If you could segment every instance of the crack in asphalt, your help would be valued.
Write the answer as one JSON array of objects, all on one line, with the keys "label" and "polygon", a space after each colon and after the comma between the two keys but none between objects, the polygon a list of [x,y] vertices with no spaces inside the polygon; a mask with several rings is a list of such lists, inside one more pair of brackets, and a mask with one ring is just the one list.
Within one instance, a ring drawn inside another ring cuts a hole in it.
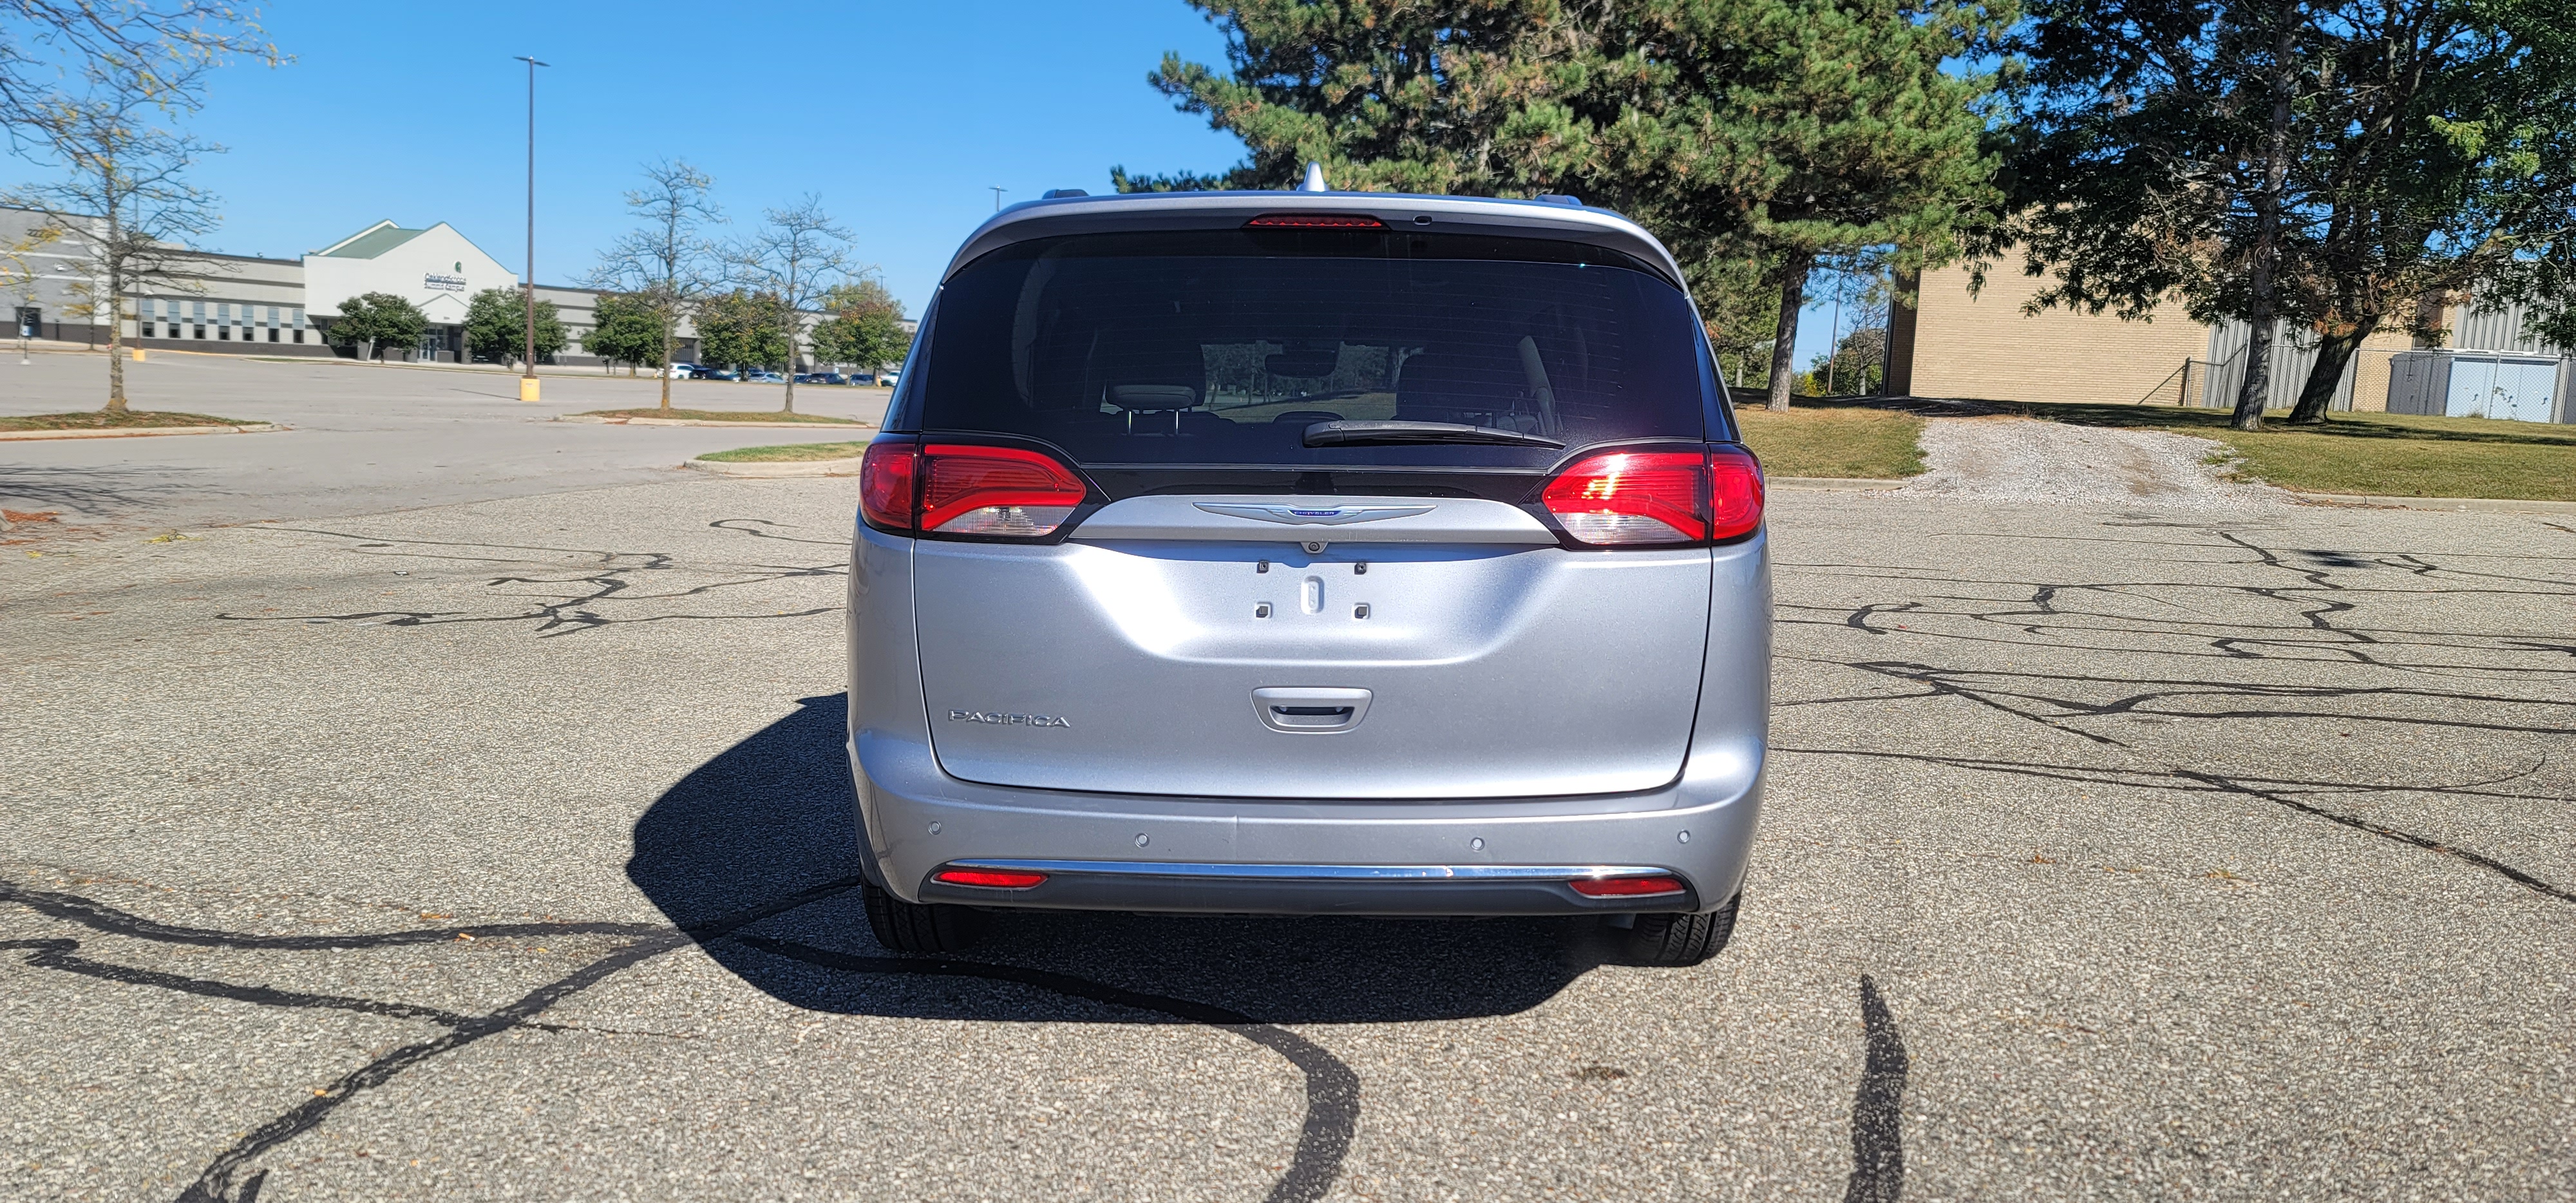
[{"label": "crack in asphalt", "polygon": [[1851,1137],[1854,1165],[1846,1185],[1845,1203],[1898,1203],[1903,1185],[1902,1099],[1911,1063],[1897,1025],[1872,977],[1864,973],[1859,980],[1859,1002],[1865,1037],[1863,1071],[1855,1091],[1852,1108]]},{"label": "crack in asphalt", "polygon": [[[1013,985],[1222,1029],[1280,1056],[1303,1075],[1305,1108],[1294,1154],[1266,1197],[1274,1201],[1321,1199],[1337,1180],[1357,1134],[1362,1084],[1354,1069],[1308,1038],[1232,1009],[1023,966],[951,958],[859,955],[748,933],[746,927],[857,887],[849,877],[695,925],[541,922],[457,926],[366,934],[263,935],[160,923],[81,896],[0,883],[0,900],[107,934],[175,945],[258,950],[366,949],[517,937],[603,936],[629,941],[485,1014],[200,978],[96,960],[71,938],[0,940],[28,966],[100,980],[271,1007],[349,1012],[434,1024],[446,1031],[379,1056],[241,1136],[206,1164],[181,1203],[250,1203],[269,1177],[258,1160],[324,1123],[340,1104],[442,1055],[511,1029],[596,1030],[541,1019],[547,1011],[625,970],[673,949],[728,940],[763,954],[834,972],[975,980]],[[2413,552],[2278,550],[2208,523],[2137,523],[2198,531],[2251,558],[2234,562],[2296,578],[2286,585],[2143,580],[2072,582],[1982,580],[1879,565],[1796,565],[1956,592],[1838,607],[1781,602],[1779,626],[1820,626],[1878,639],[1904,637],[2073,652],[2363,667],[2413,674],[2551,678],[2576,668],[2408,661],[2490,654],[2576,656],[2576,644],[2524,637],[2357,626],[2351,619],[2371,596],[2576,597],[2563,580],[2457,568]],[[2272,719],[2394,723],[2539,736],[2576,735],[2568,726],[2462,717],[2463,707],[2570,707],[2562,699],[2396,685],[2293,685],[2244,680],[2121,677],[1782,655],[1904,683],[1910,691],[1775,701],[1783,709],[1952,698],[2100,746],[2134,751],[2132,743],[2073,725],[2079,720],[2147,715],[2181,721]],[[666,553],[407,540],[303,529],[300,533],[368,541],[361,553],[514,566],[482,586],[557,589],[559,594],[510,613],[387,611],[337,615],[218,615],[239,622],[382,621],[391,626],[529,622],[541,638],[630,623],[797,617],[833,612],[837,605],[779,614],[600,614],[605,605],[699,597],[772,581],[847,575],[846,564],[686,567]],[[2564,795],[2498,789],[2539,775],[2550,759],[2482,780],[2423,785],[2259,776],[2184,765],[2136,768],[1771,743],[1772,752],[1885,759],[2058,781],[2253,799],[2445,859],[2557,901],[2576,902],[2576,891],[2487,854],[2317,803],[2324,796],[2398,793],[2564,803]],[[1847,1203],[1898,1203],[1906,1176],[1901,1117],[1911,1058],[1887,999],[1867,973],[1857,982],[1865,1062],[1852,1099]],[[2256,600],[2287,619],[2233,623],[2158,590]],[[749,538],[843,547],[761,519],[722,519],[709,526]],[[2434,714],[2354,713],[2318,704],[2359,698],[2434,707]],[[592,563],[562,576],[528,571],[537,556],[465,551],[586,556]],[[648,588],[645,573],[696,572],[725,579],[670,591]],[[2417,588],[2352,585],[2337,573],[2399,572]],[[2174,611],[2154,620],[2088,606],[2087,598]],[[2220,543],[2110,538],[2102,542],[2209,550]],[[2117,645],[2117,635],[2176,641],[2172,647]],[[1988,633],[1923,628],[1947,619]],[[2229,709],[2180,709],[2217,700]],[[1970,596],[1980,586],[2013,596]]]},{"label": "crack in asphalt", "polygon": [[[735,564],[693,568],[669,553],[370,536],[317,528],[262,527],[271,530],[351,540],[350,551],[372,556],[525,565],[535,558],[525,553],[583,557],[599,567],[566,575],[506,573],[484,579],[483,587],[528,586],[540,591],[538,598],[519,609],[498,613],[393,609],[335,613],[253,614],[217,613],[219,621],[260,623],[372,622],[391,627],[533,623],[536,637],[553,638],[611,626],[680,621],[742,621],[808,617],[840,611],[838,604],[772,613],[675,613],[612,616],[597,609],[602,605],[698,598],[723,591],[804,578],[847,576],[845,559],[823,564]],[[642,573],[693,572],[723,579],[693,586],[660,590],[643,587]],[[750,528],[782,525],[749,518],[716,520],[710,527],[761,539],[822,543]],[[487,550],[504,554],[460,554],[454,549]]]},{"label": "crack in asphalt", "polygon": [[80,941],[66,938],[0,940],[0,949],[24,951],[26,965],[103,980],[278,1008],[338,1010],[440,1025],[446,1033],[394,1049],[340,1076],[309,1099],[249,1130],[206,1164],[176,1203],[251,1203],[264,1187],[268,1171],[253,1166],[254,1160],[322,1124],[337,1107],[425,1062],[510,1029],[585,1030],[576,1025],[539,1023],[536,1016],[617,973],[670,950],[728,939],[772,955],[843,972],[978,979],[1026,986],[1222,1029],[1278,1054],[1304,1075],[1304,1114],[1295,1154],[1266,1196],[1265,1203],[1312,1203],[1330,1190],[1356,1134],[1362,1089],[1356,1072],[1321,1046],[1289,1030],[1213,1004],[1142,992],[1047,970],[959,959],[857,956],[794,942],[742,934],[742,929],[858,887],[853,876],[801,890],[777,900],[696,924],[677,926],[591,922],[494,924],[337,935],[275,936],[160,923],[81,896],[0,882],[0,899],[101,933],[167,944],[254,950],[341,950],[462,943],[457,937],[604,935],[633,940],[487,1014],[475,1015],[405,1003],[231,983],[109,963],[79,955]]},{"label": "crack in asphalt", "polygon": [[1154,1012],[1232,1032],[1281,1055],[1305,1076],[1306,1113],[1295,1155],[1266,1198],[1266,1203],[1312,1203],[1329,1189],[1354,1138],[1358,1122],[1361,1086],[1355,1071],[1321,1047],[1292,1032],[1229,1009],[1193,1001],[1133,991],[1059,973],[983,962],[935,958],[870,957],[839,953],[796,942],[744,935],[737,940],[752,948],[814,966],[850,972],[970,978],[1023,985],[1120,1007]]}]

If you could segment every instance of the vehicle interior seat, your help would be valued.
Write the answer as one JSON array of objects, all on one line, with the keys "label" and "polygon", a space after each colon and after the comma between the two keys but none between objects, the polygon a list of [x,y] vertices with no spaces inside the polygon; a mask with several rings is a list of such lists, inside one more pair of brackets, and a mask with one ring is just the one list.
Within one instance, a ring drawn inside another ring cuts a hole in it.
[{"label": "vehicle interior seat", "polygon": [[1107,359],[1102,399],[1120,413],[1128,431],[1135,434],[1177,434],[1214,424],[1222,425],[1224,420],[1199,408],[1205,400],[1206,370],[1204,349],[1196,340],[1165,336],[1120,346]]},{"label": "vehicle interior seat", "polygon": [[1422,352],[1404,359],[1397,382],[1396,417],[1400,420],[1460,423],[1526,432],[1535,432],[1540,425],[1539,414],[1527,412],[1522,398],[1529,392],[1526,374],[1517,356],[1497,347]]}]

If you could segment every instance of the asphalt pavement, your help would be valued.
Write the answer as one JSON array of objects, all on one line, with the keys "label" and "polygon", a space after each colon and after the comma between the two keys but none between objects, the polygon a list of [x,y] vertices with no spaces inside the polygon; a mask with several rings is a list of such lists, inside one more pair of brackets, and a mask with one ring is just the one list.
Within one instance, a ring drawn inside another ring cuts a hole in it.
[{"label": "asphalt pavement", "polygon": [[[370,364],[336,359],[267,359],[155,351],[143,363],[126,365],[132,406],[286,425],[287,431],[254,434],[0,442],[0,506],[21,511],[57,511],[59,524],[105,531],[145,530],[369,513],[665,479],[693,456],[735,447],[864,439],[871,431],[628,427],[554,422],[560,414],[658,405],[660,381],[591,369],[549,369],[541,378],[541,403],[519,402],[516,376],[502,369]],[[25,366],[0,353],[0,416],[97,409],[105,402],[105,359],[95,353],[39,352]],[[772,411],[784,402],[784,385],[675,380],[672,404],[685,409]],[[794,391],[799,412],[874,421],[883,415],[887,389],[804,385]]]},{"label": "asphalt pavement", "polygon": [[969,956],[902,958],[875,946],[858,911],[841,715],[839,608],[854,482],[663,476],[646,483],[142,536],[95,532],[0,551],[0,1065],[0,1199],[330,1199],[2559,1199],[2575,1195],[2576,735],[2576,527],[2551,517],[2285,506],[2244,515],[1783,492],[1773,498],[1780,617],[1769,804],[1734,944],[1697,969],[1633,968],[1575,922],[1010,916]]}]

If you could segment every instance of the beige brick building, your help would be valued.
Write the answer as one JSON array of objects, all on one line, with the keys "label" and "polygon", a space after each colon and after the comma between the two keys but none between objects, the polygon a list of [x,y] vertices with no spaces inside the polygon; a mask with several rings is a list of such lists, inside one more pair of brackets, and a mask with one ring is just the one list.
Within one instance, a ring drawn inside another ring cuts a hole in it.
[{"label": "beige brick building", "polygon": [[1911,362],[1890,367],[1889,391],[1929,396],[2019,401],[2051,400],[2125,404],[2181,387],[2177,378],[2186,361],[2206,355],[2211,329],[2168,307],[2147,321],[2125,322],[2111,315],[2092,316],[2056,309],[2025,315],[2023,308],[2043,283],[2001,264],[1989,273],[1984,287],[1971,296],[1969,270],[1962,264],[1927,272],[1919,282],[1920,305],[1894,313],[1891,341]]},{"label": "beige brick building", "polygon": [[[1888,392],[1921,396],[2010,401],[2064,401],[2109,404],[2153,403],[2216,406],[2230,405],[2241,382],[2249,328],[2241,321],[2212,326],[2192,320],[2177,303],[2161,307],[2144,321],[2058,310],[2024,312],[2044,281],[2021,273],[2016,261],[1990,270],[1983,288],[1971,294],[1969,268],[1957,264],[1924,274],[1916,308],[1897,307],[1890,322]],[[2563,421],[2576,421],[2568,384],[2576,383],[2576,360],[2521,335],[2522,311],[2453,307],[2443,348],[2560,357],[2562,386],[2555,406]],[[2419,348],[2405,335],[2381,331],[2368,338],[2347,369],[2333,408],[2378,412],[2388,409],[2393,358]],[[2270,405],[2285,408],[2295,402],[2316,356],[2308,332],[2284,326],[2270,382]]]}]

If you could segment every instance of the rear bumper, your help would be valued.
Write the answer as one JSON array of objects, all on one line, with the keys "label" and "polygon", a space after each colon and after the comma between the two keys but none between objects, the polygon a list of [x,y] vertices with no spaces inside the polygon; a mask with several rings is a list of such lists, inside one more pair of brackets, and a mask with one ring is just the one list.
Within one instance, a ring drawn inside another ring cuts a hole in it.
[{"label": "rear bumper", "polygon": [[[1502,915],[1711,911],[1739,889],[1758,819],[1761,773],[1740,762],[1722,776],[1631,794],[1430,803],[1211,799],[1016,789],[960,781],[942,772],[924,744],[862,737],[848,745],[874,882],[909,901],[1016,907],[1200,913]],[[1606,871],[1671,873],[1690,886],[1682,895],[1593,899],[1576,893],[1566,882]],[[933,883],[929,875],[946,866],[1019,864],[1046,866],[1047,882],[1024,891]]]}]

